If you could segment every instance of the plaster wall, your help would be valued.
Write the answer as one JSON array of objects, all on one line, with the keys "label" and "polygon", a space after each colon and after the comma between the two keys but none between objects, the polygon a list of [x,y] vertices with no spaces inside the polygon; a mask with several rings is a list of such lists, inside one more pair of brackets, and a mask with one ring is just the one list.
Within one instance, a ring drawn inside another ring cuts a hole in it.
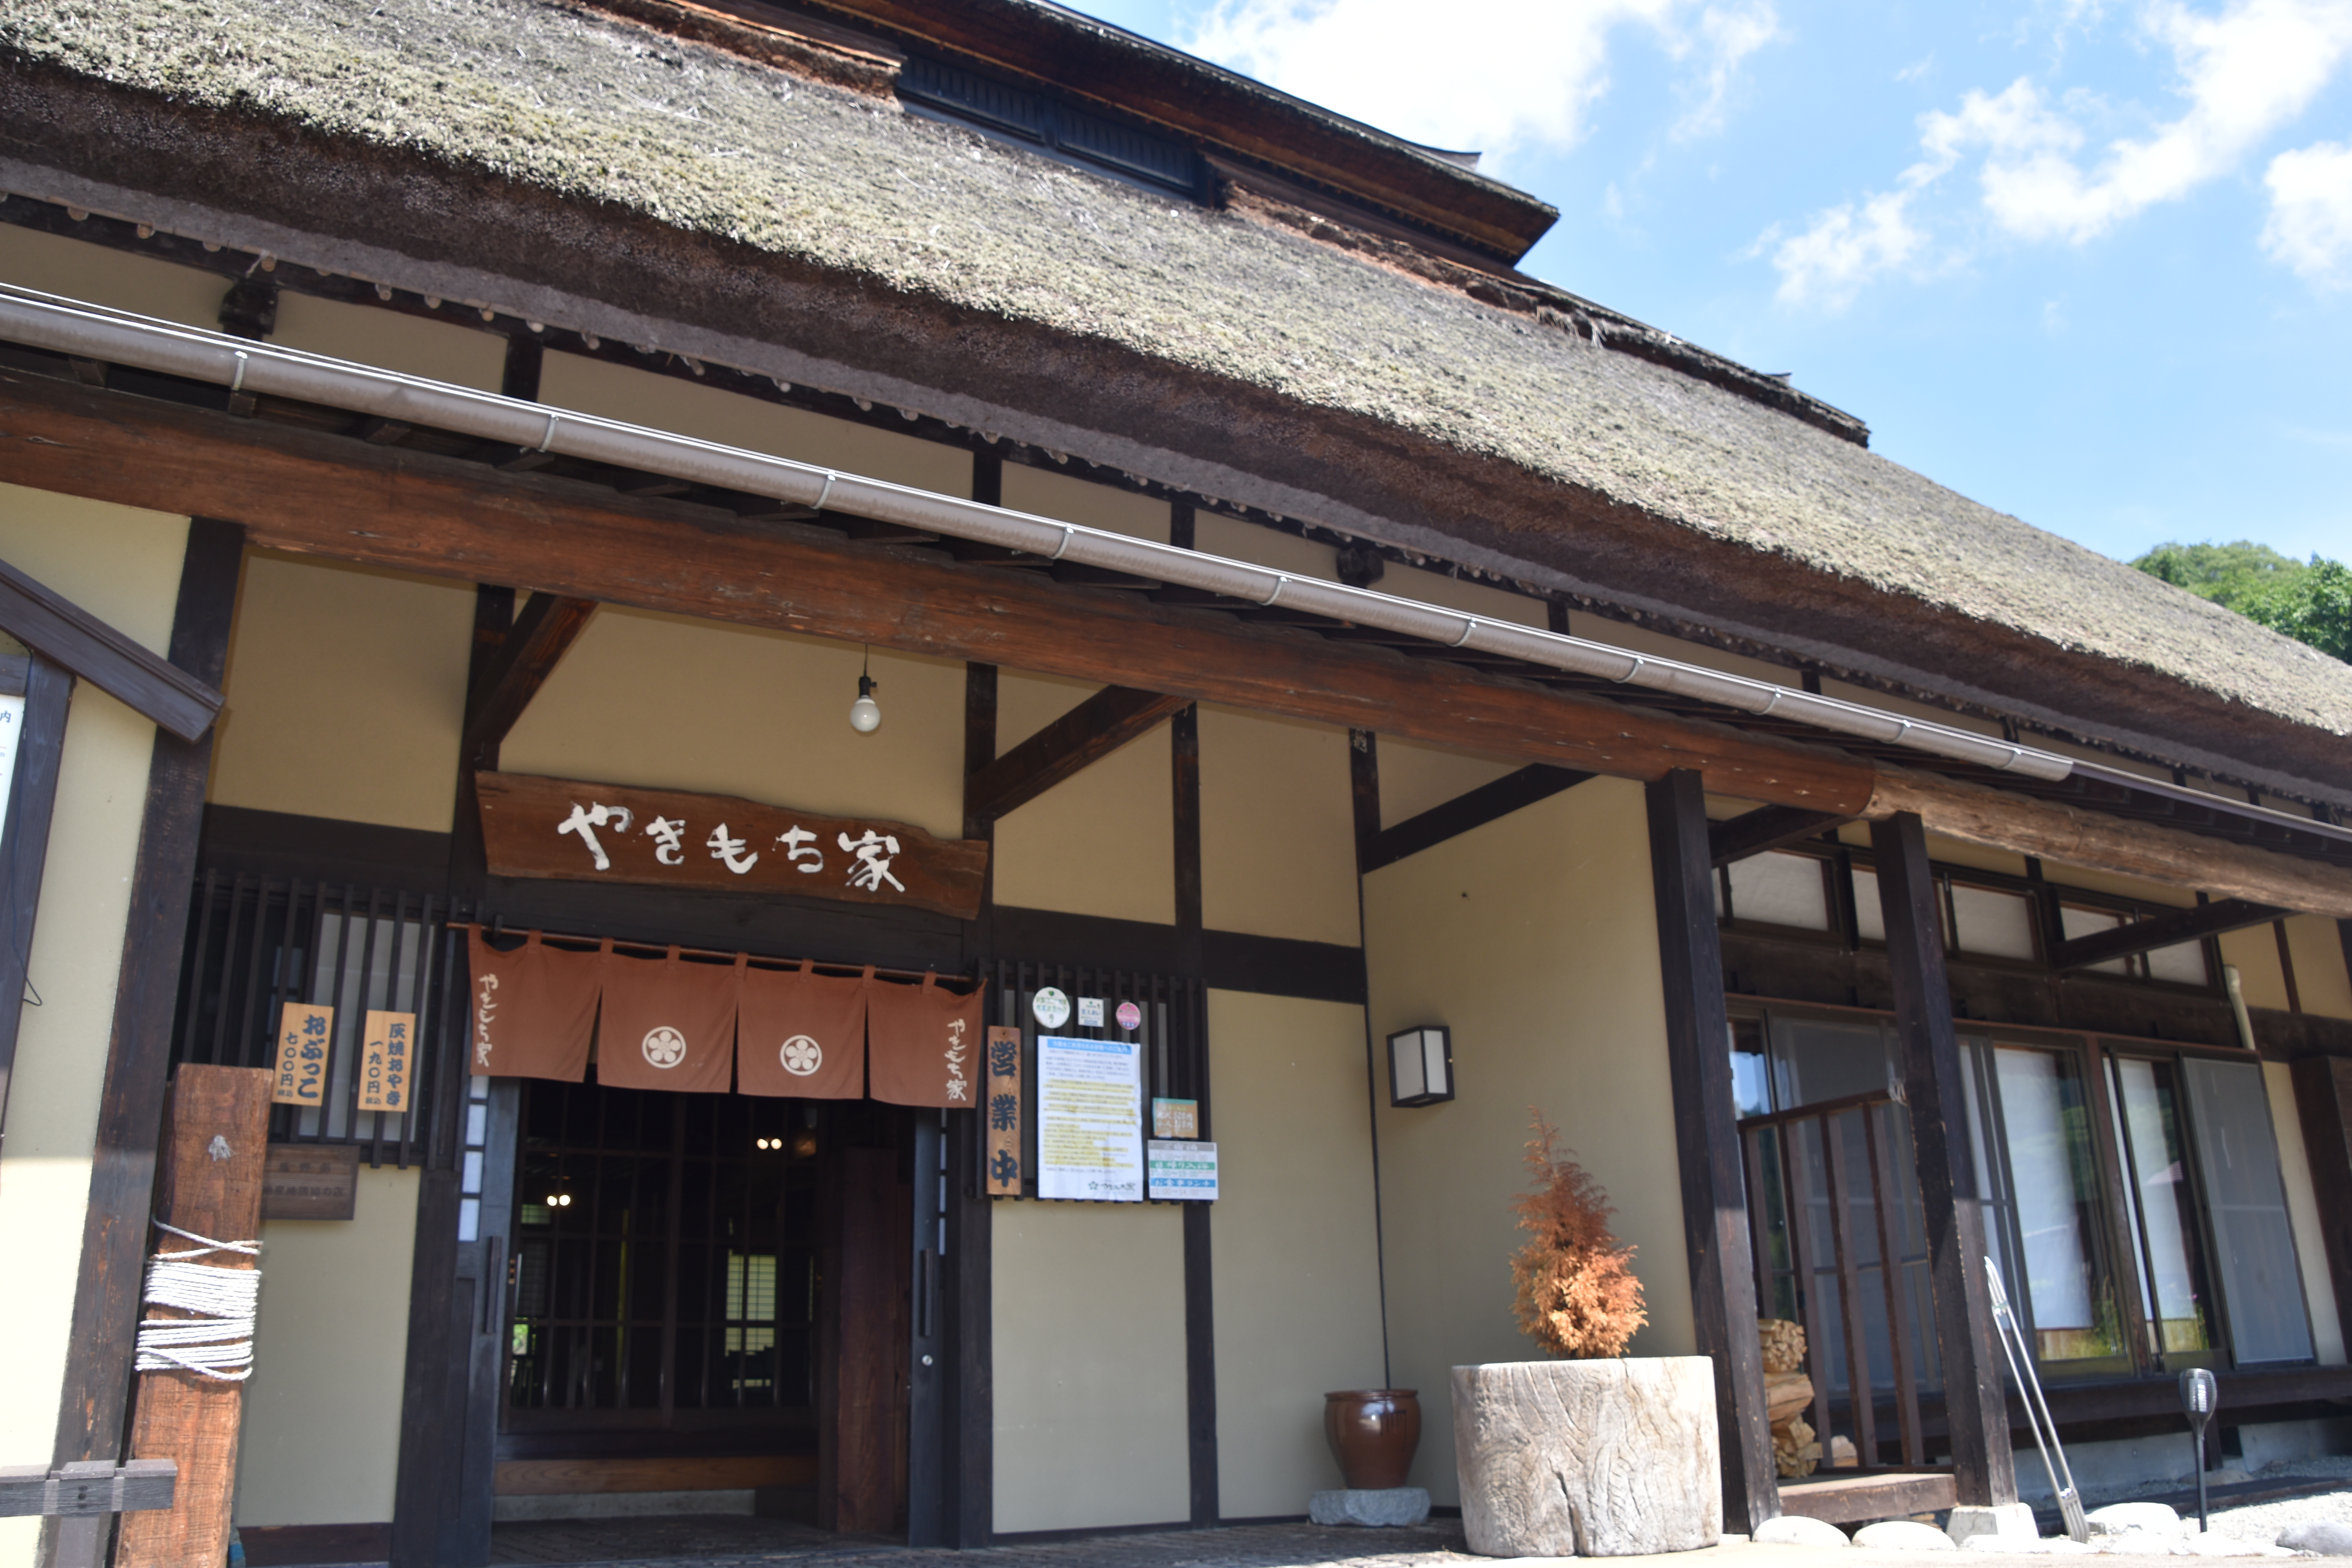
[{"label": "plaster wall", "polygon": [[[41,1005],[24,1004],[0,1167],[0,1231],[15,1258],[47,1261],[13,1269],[0,1296],[0,1339],[10,1350],[0,1361],[0,1466],[50,1464],[90,1181],[91,1159],[155,729],[149,721],[87,682],[78,683],[68,716],[27,975]],[[186,537],[186,520],[0,485],[0,557],[155,652],[167,650]],[[0,1519],[0,1562],[31,1562],[40,1521]]]},{"label": "plaster wall", "polygon": [[1524,1185],[1529,1106],[1540,1108],[1616,1206],[1615,1233],[1633,1246],[1650,1318],[1629,1353],[1690,1354],[1694,1340],[1643,789],[1631,782],[1598,778],[1369,876],[1364,888],[1372,1036],[1427,1023],[1452,1027],[1458,1099],[1423,1109],[1391,1109],[1384,1060],[1376,1084],[1391,1376],[1397,1385],[1422,1389],[1429,1412],[1412,1479],[1443,1503],[1458,1500],[1446,1392],[1452,1365],[1535,1357],[1513,1321],[1508,1259],[1520,1240],[1507,1204]]},{"label": "plaster wall", "polygon": [[1385,829],[1518,770],[1520,763],[1507,759],[1481,757],[1383,734],[1376,739],[1381,826]]},{"label": "plaster wall", "polygon": [[1170,542],[1171,514],[1169,503],[1145,495],[1094,483],[1055,470],[1018,463],[1002,465],[1002,504],[1009,509],[1164,543]]},{"label": "plaster wall", "polygon": [[860,736],[847,723],[863,656],[858,645],[609,605],[601,609],[528,709],[500,750],[506,770],[639,786],[722,794],[831,815],[908,823],[943,838],[961,837],[964,677],[961,663],[873,650],[871,667],[885,718],[878,731]]},{"label": "plaster wall", "polygon": [[362,1166],[352,1221],[270,1221],[262,1226],[263,1271],[254,1373],[245,1387],[235,1514],[239,1527],[383,1522],[393,1516],[419,1172]]},{"label": "plaster wall", "polygon": [[[1164,723],[997,821],[993,898],[999,904],[1166,924],[1175,920],[1171,762],[1170,730]],[[1003,670],[998,683],[998,750],[1000,756],[1101,689],[1083,682]]]},{"label": "plaster wall", "polygon": [[508,339],[500,334],[363,305],[349,304],[281,289],[272,344],[378,366],[399,373],[494,393],[501,391]]},{"label": "plaster wall", "polygon": [[971,496],[971,456],[964,449],[785,406],[667,376],[572,354],[551,352],[543,360],[540,400],[553,405],[896,482],[946,495]]},{"label": "plaster wall", "polygon": [[258,550],[247,555],[226,678],[227,710],[215,750],[209,797],[215,804],[437,832],[449,830],[476,602],[472,584]]},{"label": "plaster wall", "polygon": [[[1322,1430],[1324,1392],[1383,1385],[1385,1374],[1363,1011],[1357,1006],[1214,990],[1208,994],[1214,1133],[1219,1147],[1222,1195],[1212,1213],[1221,1511],[1230,1519],[1300,1513],[1312,1491],[1343,1484]],[[1425,1420],[1439,1419],[1442,1407],[1425,1407]]]},{"label": "plaster wall", "polygon": [[0,225],[0,280],[78,300],[132,311],[185,326],[217,331],[219,307],[231,284],[220,275],[12,225]]},{"label": "plaster wall", "polygon": [[1212,929],[1353,946],[1360,941],[1347,732],[1343,730],[1204,705],[1200,710],[1203,921]]},{"label": "plaster wall", "polygon": [[2352,973],[2347,973],[2347,946],[2336,921],[2318,916],[2298,915],[2287,920],[2287,934],[2301,1006],[2306,1012],[2340,1019],[2352,1019]]},{"label": "plaster wall", "polygon": [[1190,1513],[1181,1221],[1175,1206],[999,1201],[992,1206],[994,1415],[994,1528],[999,1533],[1183,1521]]},{"label": "plaster wall", "polygon": [[2222,934],[2219,941],[2223,963],[2238,969],[2244,999],[2249,1007],[2288,1011],[2289,999],[2273,926],[2266,924]]}]

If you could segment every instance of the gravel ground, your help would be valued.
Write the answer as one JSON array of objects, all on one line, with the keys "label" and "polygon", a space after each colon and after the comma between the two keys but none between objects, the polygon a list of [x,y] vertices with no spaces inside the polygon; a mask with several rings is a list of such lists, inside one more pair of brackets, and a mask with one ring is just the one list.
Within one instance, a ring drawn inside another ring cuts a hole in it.
[{"label": "gravel ground", "polygon": [[[2293,1525],[2330,1521],[2352,1525],[2352,1486],[2328,1492],[2212,1510],[2210,1516],[2213,1533],[2245,1541],[2273,1542],[2280,1531]],[[2257,1480],[2294,1474],[2352,1476],[2352,1460],[2313,1461],[2336,1468],[2309,1470],[2292,1466],[2264,1472]]]}]

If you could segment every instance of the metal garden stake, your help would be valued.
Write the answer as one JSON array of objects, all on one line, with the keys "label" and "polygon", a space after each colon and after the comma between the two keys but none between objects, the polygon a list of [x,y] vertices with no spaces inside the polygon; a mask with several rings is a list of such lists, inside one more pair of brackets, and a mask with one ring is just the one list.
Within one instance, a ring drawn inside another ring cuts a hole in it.
[{"label": "metal garden stake", "polygon": [[1991,1258],[1985,1259],[1995,1323],[2012,1376],[2020,1387],[2031,1427],[2053,1488],[2068,1537],[2080,1544],[2089,1542],[2088,1524],[2034,1370],[2032,1355],[2004,1291],[2001,1278]]},{"label": "metal garden stake", "polygon": [[2200,1531],[2210,1531],[2207,1491],[2205,1431],[2217,1402],[2217,1383],[2212,1373],[2205,1368],[2190,1368],[2179,1374],[2179,1384],[2182,1405],[2191,1425],[2196,1460],[2195,1466]]}]

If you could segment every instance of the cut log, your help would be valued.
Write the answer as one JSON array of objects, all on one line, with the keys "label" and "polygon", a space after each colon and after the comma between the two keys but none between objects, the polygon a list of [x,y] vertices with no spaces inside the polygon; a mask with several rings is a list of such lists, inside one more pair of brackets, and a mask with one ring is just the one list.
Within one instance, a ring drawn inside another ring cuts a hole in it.
[{"label": "cut log", "polygon": [[1802,1369],[1807,1347],[1804,1331],[1800,1324],[1787,1320],[1765,1319],[1759,1321],[1759,1338],[1764,1371],[1768,1373],[1792,1373]]},{"label": "cut log", "polygon": [[[123,1514],[115,1562],[119,1568],[173,1568],[226,1561],[241,1410],[242,1384],[176,1370],[140,1374],[131,1447],[136,1458],[176,1460],[179,1481],[171,1509]],[[173,1226],[216,1241],[250,1241],[257,1237],[272,1079],[270,1071],[191,1064],[179,1068],[173,1085],[156,1213]],[[237,1270],[257,1268],[256,1258],[215,1251],[195,1260]],[[156,1251],[192,1250],[197,1244],[161,1231]],[[183,1316],[167,1309],[148,1308],[149,1317]]]},{"label": "cut log", "polygon": [[1480,1555],[1505,1557],[1610,1556],[1685,1551],[1717,1545],[1722,1528],[1722,1488],[1713,1368],[1708,1357],[1693,1356],[1501,1363],[1453,1368],[1452,1393],[1462,1511],[1468,1548]]},{"label": "cut log", "polygon": [[1768,1425],[1778,1427],[1803,1412],[1813,1400],[1814,1389],[1810,1377],[1802,1372],[1768,1373],[1766,1379]]}]

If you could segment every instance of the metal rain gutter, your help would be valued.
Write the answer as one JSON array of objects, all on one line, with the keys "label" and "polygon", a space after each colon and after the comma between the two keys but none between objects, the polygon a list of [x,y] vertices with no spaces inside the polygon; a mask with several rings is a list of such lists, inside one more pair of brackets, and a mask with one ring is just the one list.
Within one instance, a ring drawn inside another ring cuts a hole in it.
[{"label": "metal rain gutter", "polygon": [[2055,753],[1768,682],[1568,636],[788,459],[106,309],[0,284],[0,337],[40,349],[344,410],[887,522],[1410,636],[1442,647],[1474,649],[1623,685],[1711,702],[1751,716],[1781,718],[1853,739],[2055,783],[2074,773],[2074,761]]}]

